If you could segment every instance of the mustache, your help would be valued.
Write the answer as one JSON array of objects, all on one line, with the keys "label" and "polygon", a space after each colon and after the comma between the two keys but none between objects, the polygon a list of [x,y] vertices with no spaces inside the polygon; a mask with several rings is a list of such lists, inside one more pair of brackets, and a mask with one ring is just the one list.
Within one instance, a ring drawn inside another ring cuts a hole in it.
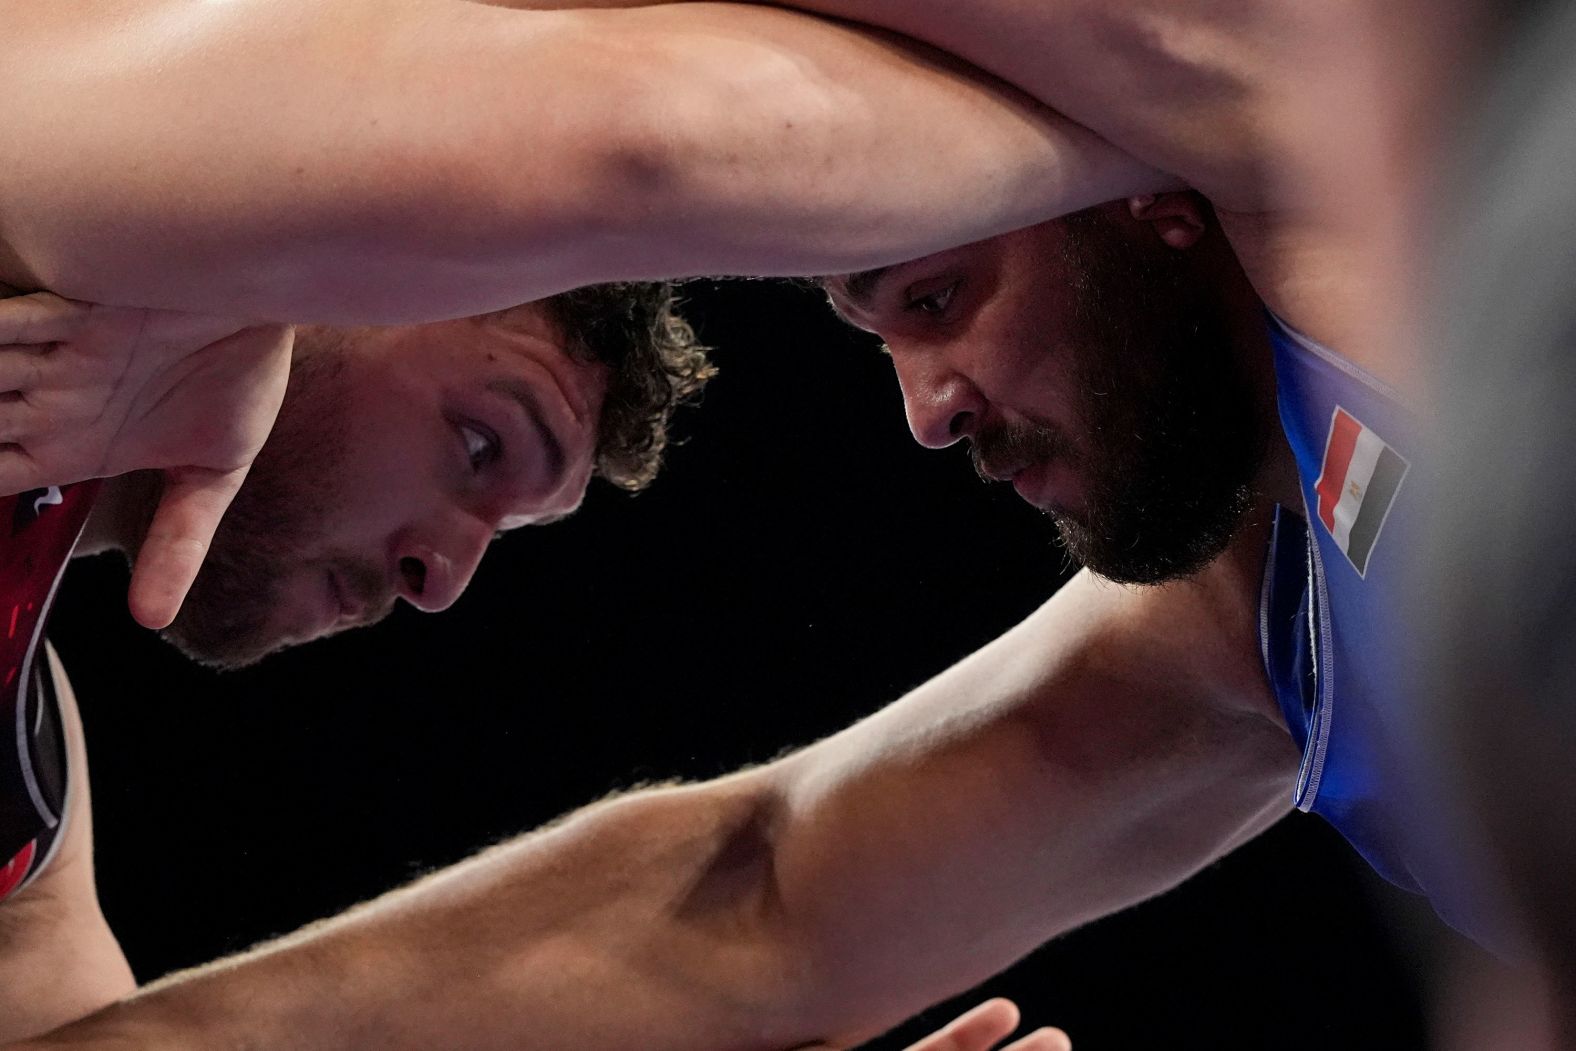
[{"label": "mustache", "polygon": [[333,567],[345,599],[364,612],[357,622],[358,626],[377,623],[389,615],[395,605],[396,597],[385,573],[372,563],[350,558],[334,560]]},{"label": "mustache", "polygon": [[1026,468],[1055,458],[1069,456],[1072,446],[1061,432],[1049,426],[1026,421],[1011,423],[995,423],[983,427],[970,438],[969,456],[975,471],[986,482],[1007,480]]}]

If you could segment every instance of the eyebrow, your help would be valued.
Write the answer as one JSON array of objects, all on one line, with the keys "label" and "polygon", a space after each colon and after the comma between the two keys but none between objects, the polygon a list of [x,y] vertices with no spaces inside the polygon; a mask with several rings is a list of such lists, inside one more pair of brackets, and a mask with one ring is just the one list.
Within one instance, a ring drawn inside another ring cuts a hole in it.
[{"label": "eyebrow", "polygon": [[564,472],[565,456],[563,448],[554,432],[543,421],[543,412],[534,391],[527,384],[514,380],[496,380],[487,384],[488,390],[505,396],[519,406],[530,428],[534,430],[546,449],[551,473],[556,476]]},{"label": "eyebrow", "polygon": [[859,309],[869,309],[881,282],[895,267],[884,266],[853,273],[846,276],[843,281],[844,296]]}]

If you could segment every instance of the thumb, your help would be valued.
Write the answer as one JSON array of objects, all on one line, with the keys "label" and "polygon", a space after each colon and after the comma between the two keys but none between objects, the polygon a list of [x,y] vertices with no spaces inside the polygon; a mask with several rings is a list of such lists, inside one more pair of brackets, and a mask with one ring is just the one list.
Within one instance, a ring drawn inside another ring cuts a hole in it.
[{"label": "thumb", "polygon": [[165,472],[165,487],[146,536],[136,557],[130,586],[129,603],[133,617],[146,628],[161,629],[172,623],[203,563],[221,519],[244,481],[248,467],[234,469],[180,468]]}]

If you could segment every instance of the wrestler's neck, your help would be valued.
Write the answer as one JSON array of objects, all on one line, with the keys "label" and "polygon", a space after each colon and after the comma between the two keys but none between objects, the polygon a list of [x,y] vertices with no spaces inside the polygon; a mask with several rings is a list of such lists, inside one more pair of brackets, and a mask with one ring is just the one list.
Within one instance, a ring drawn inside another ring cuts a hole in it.
[{"label": "wrestler's neck", "polygon": [[1283,429],[1276,427],[1269,433],[1264,457],[1253,483],[1254,490],[1268,502],[1301,514],[1303,506],[1301,482],[1293,452]]},{"label": "wrestler's neck", "polygon": [[1394,232],[1375,230],[1372,237],[1345,236],[1325,225],[1285,215],[1248,214],[1217,210],[1218,218],[1246,274],[1267,307],[1291,327],[1404,393],[1415,403],[1422,400],[1415,346],[1405,337],[1413,325],[1414,290],[1407,285],[1406,269],[1388,239]]},{"label": "wrestler's neck", "polygon": [[1250,389],[1250,396],[1256,409],[1256,422],[1264,443],[1261,462],[1251,484],[1257,494],[1269,502],[1295,509],[1301,507],[1301,489],[1295,459],[1280,420],[1274,351],[1264,319],[1264,304],[1256,289],[1239,276],[1223,283],[1233,298],[1227,315],[1231,326],[1230,345],[1237,349],[1239,368]]},{"label": "wrestler's neck", "polygon": [[90,514],[73,557],[114,551],[134,556],[146,535],[163,486],[158,471],[141,471],[106,480]]}]

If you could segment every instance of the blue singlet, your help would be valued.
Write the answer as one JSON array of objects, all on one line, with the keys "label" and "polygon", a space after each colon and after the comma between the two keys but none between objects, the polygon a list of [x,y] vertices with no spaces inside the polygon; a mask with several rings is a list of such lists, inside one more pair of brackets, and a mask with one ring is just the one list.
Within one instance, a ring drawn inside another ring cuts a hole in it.
[{"label": "blue singlet", "polygon": [[1416,715],[1404,705],[1407,638],[1398,606],[1412,537],[1421,525],[1420,488],[1410,476],[1419,427],[1393,390],[1327,349],[1271,319],[1281,421],[1297,463],[1304,507],[1277,509],[1260,606],[1260,638],[1269,679],[1303,759],[1293,798],[1297,807],[1328,819],[1381,875],[1405,889],[1426,894],[1443,919],[1488,945],[1504,941],[1466,851],[1451,840],[1450,821],[1427,789],[1412,747]]}]

